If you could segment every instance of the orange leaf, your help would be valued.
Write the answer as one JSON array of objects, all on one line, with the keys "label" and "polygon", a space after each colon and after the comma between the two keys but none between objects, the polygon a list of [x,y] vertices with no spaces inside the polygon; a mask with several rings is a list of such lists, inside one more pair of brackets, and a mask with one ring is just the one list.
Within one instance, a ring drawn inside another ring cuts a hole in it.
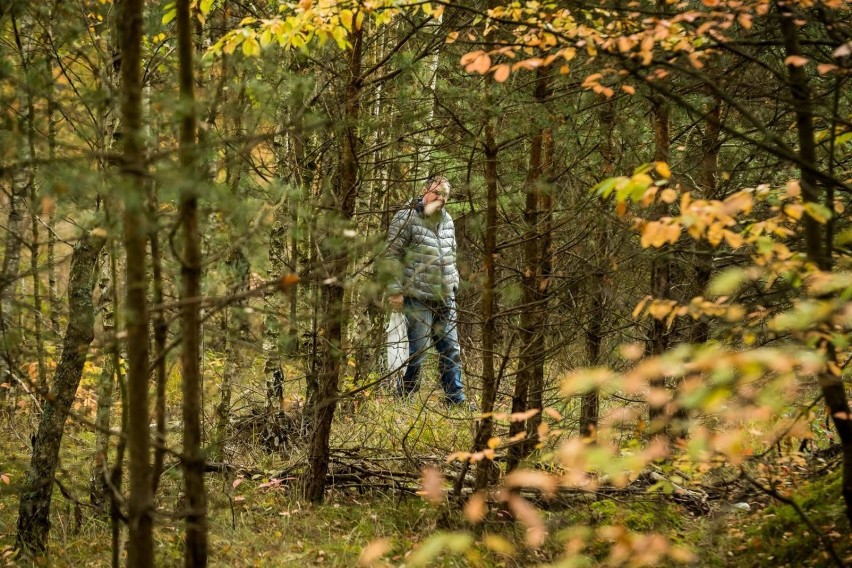
[{"label": "orange leaf", "polygon": [[482,52],[480,56],[467,66],[466,70],[469,72],[475,72],[481,74],[485,74],[491,67],[491,60],[490,56],[486,52]]},{"label": "orange leaf", "polygon": [[358,560],[358,566],[364,568],[371,566],[374,564],[391,549],[391,544],[389,539],[385,538],[380,538],[369,543],[362,551]]},{"label": "orange leaf", "polygon": [[525,421],[530,418],[538,414],[539,410],[534,408],[523,412],[512,413],[510,416],[510,422],[520,422]]},{"label": "orange leaf", "polygon": [[494,78],[498,83],[502,83],[506,81],[510,74],[510,66],[507,64],[501,64],[494,67]]},{"label": "orange leaf", "polygon": [[444,499],[443,478],[442,474],[435,467],[427,467],[423,469],[423,476],[421,482],[421,489],[418,493],[432,503],[437,504],[442,503]]},{"label": "orange leaf", "polygon": [[678,200],[677,199],[678,195],[676,191],[670,188],[666,188],[661,192],[660,196],[660,200],[667,204],[671,204]]},{"label": "orange leaf", "polygon": [[472,495],[465,504],[464,511],[464,515],[471,523],[476,524],[483,520],[487,511],[485,494],[481,492],[477,492]]},{"label": "orange leaf", "polygon": [[621,88],[623,91],[629,94],[635,94],[636,90],[634,86],[628,85],[622,85]]},{"label": "orange leaf", "polygon": [[805,65],[809,62],[809,59],[805,57],[797,55],[791,55],[784,59],[784,63],[789,66],[796,67],[801,67]]},{"label": "orange leaf", "polygon": [[460,64],[463,66],[467,66],[475,61],[479,57],[484,53],[481,49],[477,51],[474,51],[463,55],[460,60]]},{"label": "orange leaf", "polygon": [[539,490],[546,495],[550,496],[554,495],[558,486],[558,482],[557,478],[545,472],[525,469],[516,470],[506,476],[504,480],[504,485],[510,488],[531,487]]},{"label": "orange leaf", "polygon": [[526,540],[528,545],[535,549],[539,548],[544,542],[547,534],[546,528],[537,510],[528,502],[519,496],[510,494],[508,501],[509,507],[515,515],[526,527],[527,531]]}]

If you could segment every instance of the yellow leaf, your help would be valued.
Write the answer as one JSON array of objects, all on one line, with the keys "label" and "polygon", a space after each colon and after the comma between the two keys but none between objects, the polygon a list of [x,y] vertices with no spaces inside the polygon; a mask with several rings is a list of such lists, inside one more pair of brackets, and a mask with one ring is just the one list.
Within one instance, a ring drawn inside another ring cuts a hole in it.
[{"label": "yellow leaf", "polygon": [[723,226],[719,223],[714,223],[709,226],[707,233],[707,239],[714,247],[720,244],[722,240],[724,235],[724,231]]},{"label": "yellow leaf", "polygon": [[500,445],[501,441],[502,440],[498,437],[491,437],[487,442],[487,447],[491,449],[495,449],[496,448]]},{"label": "yellow leaf", "polygon": [[785,214],[792,219],[797,220],[801,219],[804,212],[804,206],[798,203],[794,203],[785,205],[783,209]]},{"label": "yellow leaf", "polygon": [[347,31],[352,31],[353,17],[353,12],[348,9],[344,9],[339,13],[340,20],[342,24]]},{"label": "yellow leaf", "polygon": [[510,74],[510,66],[507,64],[499,64],[494,69],[494,78],[498,83],[502,83],[506,81]]},{"label": "yellow leaf", "polygon": [[728,230],[724,230],[723,234],[726,242],[732,249],[736,249],[743,245],[743,237],[738,233]]},{"label": "yellow leaf", "polygon": [[673,307],[672,303],[664,301],[656,300],[650,304],[648,311],[651,316],[658,320],[662,320],[671,312]]},{"label": "yellow leaf", "polygon": [[657,161],[655,164],[655,169],[659,175],[667,179],[671,177],[671,172],[667,162]]},{"label": "yellow leaf", "polygon": [[485,547],[494,552],[506,556],[511,556],[515,553],[515,549],[511,542],[500,536],[493,534],[488,534],[483,537],[483,543]]}]

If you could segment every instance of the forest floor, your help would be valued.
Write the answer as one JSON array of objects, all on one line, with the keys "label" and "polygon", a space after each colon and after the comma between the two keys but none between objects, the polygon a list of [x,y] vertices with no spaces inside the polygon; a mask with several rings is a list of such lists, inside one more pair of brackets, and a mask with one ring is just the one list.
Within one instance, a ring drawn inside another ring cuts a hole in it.
[{"label": "forest floor", "polygon": [[[777,456],[759,472],[769,467],[783,483],[778,491],[791,498],[812,524],[809,528],[798,513],[723,467],[704,504],[682,499],[663,491],[648,492],[648,484],[619,491],[561,495],[550,501],[535,499],[548,531],[544,545],[535,550],[525,546],[525,528],[502,519],[494,505],[481,523],[472,526],[455,499],[436,506],[417,495],[419,468],[430,463],[440,467],[451,481],[458,471],[445,463],[448,453],[471,447],[474,414],[469,411],[448,411],[424,398],[411,404],[380,398],[341,408],[333,436],[334,456],[332,486],[323,505],[304,504],[295,498],[293,481],[304,461],[304,449],[298,444],[271,451],[262,448],[257,432],[236,431],[226,451],[228,465],[208,475],[211,566],[356,566],[364,549],[383,553],[375,566],[410,566],[425,541],[436,545],[435,535],[450,534],[443,544],[465,548],[465,552],[435,551],[427,565],[446,566],[612,566],[614,541],[623,538],[595,530],[605,526],[623,526],[632,534],[655,533],[693,552],[692,566],[833,566],[825,544],[830,543],[840,561],[852,566],[852,542],[840,495],[840,463],[835,451]],[[68,496],[54,490],[49,562],[51,566],[110,566],[110,522],[93,515],[87,499],[95,434],[69,422],[63,444],[61,473],[57,477]],[[20,487],[28,462],[34,420],[23,412],[0,426],[0,565],[25,565],[13,549]],[[179,511],[182,504],[180,468],[167,461],[157,499],[156,540],[157,566],[182,566],[182,523],[169,512]],[[179,448],[179,435],[174,433],[169,441]]]}]

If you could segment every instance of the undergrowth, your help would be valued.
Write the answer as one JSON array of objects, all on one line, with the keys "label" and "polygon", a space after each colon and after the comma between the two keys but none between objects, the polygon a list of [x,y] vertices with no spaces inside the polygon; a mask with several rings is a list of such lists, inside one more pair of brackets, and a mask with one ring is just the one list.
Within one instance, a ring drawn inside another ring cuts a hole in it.
[{"label": "undergrowth", "polygon": [[[482,523],[472,525],[455,500],[436,507],[403,489],[361,487],[331,488],[324,505],[305,505],[295,497],[294,481],[305,459],[303,445],[272,453],[252,445],[250,440],[232,439],[227,446],[227,462],[253,470],[253,474],[208,474],[210,566],[280,567],[314,565],[356,567],[360,553],[371,543],[382,542],[385,552],[381,560],[388,566],[405,566],[412,552],[437,534],[469,534],[473,544],[463,553],[442,552],[430,566],[604,566],[613,543],[593,531],[605,526],[624,527],[633,533],[656,533],[697,553],[697,566],[829,566],[820,538],[807,529],[794,510],[754,491],[749,494],[750,512],[742,511],[725,499],[710,503],[710,513],[697,515],[663,492],[608,495],[581,494],[569,498],[538,502],[547,528],[547,539],[537,551],[525,546],[525,527],[511,520],[493,500]],[[339,412],[332,438],[332,447],[385,460],[388,468],[416,470],[426,463],[439,464],[450,477],[456,473],[443,462],[449,452],[471,449],[475,416],[470,410],[446,409],[439,403],[440,393],[423,393],[413,401],[400,402],[385,394],[364,397]],[[69,421],[63,445],[59,481],[76,504],[56,490],[53,497],[49,563],[53,566],[109,566],[110,528],[107,520],[95,517],[87,504],[94,435]],[[34,425],[24,413],[2,426],[0,471],[10,483],[0,485],[0,556],[7,565],[26,564],[13,558],[19,489],[29,460],[29,436]],[[848,527],[839,493],[839,467],[827,467],[823,475],[797,483],[792,496],[846,562],[852,561]],[[156,539],[157,566],[181,566],[183,525],[173,513],[182,507],[181,475],[176,463],[167,463],[157,498]],[[170,432],[169,443],[179,448],[179,432]],[[271,476],[290,471],[282,481],[270,483]]]}]

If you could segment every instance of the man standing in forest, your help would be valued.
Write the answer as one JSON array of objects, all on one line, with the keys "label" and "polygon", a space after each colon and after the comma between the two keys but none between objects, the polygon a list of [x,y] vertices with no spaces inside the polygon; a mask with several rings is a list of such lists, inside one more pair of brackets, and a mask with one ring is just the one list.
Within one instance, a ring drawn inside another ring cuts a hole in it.
[{"label": "man standing in forest", "polygon": [[392,311],[404,310],[408,327],[409,359],[405,374],[397,387],[397,396],[404,397],[418,391],[420,384],[420,371],[424,355],[431,340],[439,354],[440,381],[445,393],[445,402],[451,406],[464,404],[465,400],[462,383],[460,352],[456,327],[457,320],[455,298],[460,279],[456,264],[456,244],[453,220],[444,207],[450,195],[451,187],[446,177],[438,176],[429,179],[423,187],[421,197],[413,200],[394,215],[390,224],[387,242],[387,256],[401,264],[401,269],[388,287],[388,300]]}]

